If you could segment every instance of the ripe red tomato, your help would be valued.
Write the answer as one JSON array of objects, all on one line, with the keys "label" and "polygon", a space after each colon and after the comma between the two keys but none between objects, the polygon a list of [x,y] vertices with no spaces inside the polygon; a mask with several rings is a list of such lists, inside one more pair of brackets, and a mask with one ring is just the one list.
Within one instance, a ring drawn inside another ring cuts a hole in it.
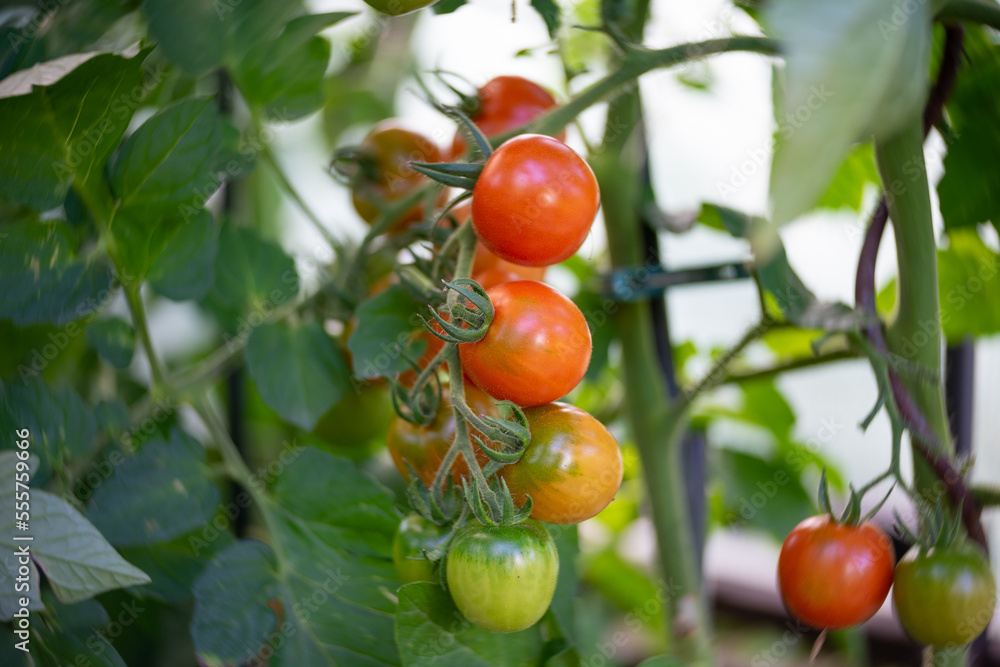
[{"label": "ripe red tomato", "polygon": [[[455,438],[455,421],[449,394],[444,390],[438,412],[431,424],[420,426],[408,422],[397,416],[391,422],[387,436],[387,446],[395,464],[400,473],[406,480],[410,479],[404,461],[409,463],[423,482],[428,486],[432,484],[436,473]],[[499,412],[490,397],[475,387],[467,384],[465,390],[467,403],[476,414],[482,416],[499,416]],[[456,484],[460,483],[461,477],[469,474],[468,465],[460,455],[452,468],[452,477]],[[473,441],[474,450],[481,467],[489,461]],[[473,428],[472,434],[483,436]]]},{"label": "ripe red tomato", "polygon": [[439,546],[447,535],[448,530],[414,513],[404,518],[400,523],[393,541],[392,550],[393,560],[400,582],[404,584],[420,581],[436,582],[435,571],[435,564],[425,557],[425,552],[431,551]]},{"label": "ripe red tomato", "polygon": [[524,503],[526,494],[532,497],[532,517],[543,522],[558,524],[575,524],[595,516],[612,501],[622,482],[623,464],[620,448],[611,433],[595,418],[579,408],[563,403],[552,403],[525,410],[531,433],[531,442],[520,460],[499,470],[499,476],[505,480],[519,507]]},{"label": "ripe red tomato", "polygon": [[936,647],[958,647],[970,643],[985,630],[993,616],[997,598],[996,583],[988,561],[978,548],[970,545],[956,549],[932,549],[924,552],[917,546],[913,547],[897,565],[894,578],[893,598],[896,615],[907,634],[920,643]]},{"label": "ripe red tomato", "polygon": [[474,257],[472,275],[483,274],[489,272],[500,272],[517,276],[517,279],[543,281],[548,267],[525,266],[506,261],[491,252],[481,243],[477,243]]},{"label": "ripe red tomato", "polygon": [[[548,91],[530,80],[517,76],[499,76],[492,79],[479,89],[479,107],[471,119],[487,138],[492,138],[509,132],[530,122],[547,110],[557,105],[556,101]],[[451,148],[452,159],[465,154],[466,145],[460,133],[456,133]],[[565,140],[565,131],[556,136],[561,140]]]},{"label": "ripe red tomato", "polygon": [[894,554],[892,544],[886,534],[871,522],[850,526],[836,523],[826,514],[805,519],[786,537],[780,552],[778,566],[778,581],[781,594],[788,611],[803,622],[817,628],[841,629],[859,624],[872,617],[885,601],[893,581]]},{"label": "ripe red tomato", "polygon": [[573,302],[549,286],[539,282],[521,280],[498,285],[487,291],[495,309],[495,314],[486,336],[478,341],[459,345],[462,367],[466,375],[482,389],[498,400],[510,400],[523,407],[542,405],[563,397],[579,383],[587,370],[592,350],[591,334],[584,316]]},{"label": "ripe red tomato", "polygon": [[[387,120],[376,125],[360,144],[359,149],[363,155],[359,177],[354,184],[352,192],[352,201],[356,210],[366,222],[372,223],[378,216],[377,202],[383,203],[397,201],[427,183],[428,179],[410,166],[411,162],[439,163],[442,157],[439,147],[427,137],[403,127],[393,120]],[[393,226],[393,231],[399,231],[424,217],[422,207],[417,205]]]},{"label": "ripe red tomato", "polygon": [[398,16],[406,14],[434,4],[438,0],[364,0],[368,5],[380,12],[392,16]]},{"label": "ripe red tomato", "polygon": [[579,249],[589,232],[600,204],[599,190],[595,176],[584,160],[565,144],[555,139],[540,135],[521,135],[502,144],[486,162],[473,190],[472,213],[473,225],[480,240],[492,253],[507,261],[526,266],[546,266],[563,261]]},{"label": "ripe red tomato", "polygon": [[486,527],[473,520],[457,532],[448,552],[446,570],[448,589],[459,611],[475,625],[494,632],[515,632],[532,626],[543,616],[551,602],[558,577],[559,563],[557,550],[553,539],[542,525],[530,520],[514,526]]}]

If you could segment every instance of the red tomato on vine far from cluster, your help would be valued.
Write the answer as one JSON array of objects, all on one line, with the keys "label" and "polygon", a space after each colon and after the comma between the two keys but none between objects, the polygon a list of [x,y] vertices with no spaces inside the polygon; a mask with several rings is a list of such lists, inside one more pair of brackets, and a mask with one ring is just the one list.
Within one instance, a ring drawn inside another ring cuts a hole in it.
[{"label": "red tomato on vine far from cluster", "polygon": [[[556,106],[556,101],[549,91],[524,77],[506,75],[493,78],[478,90],[479,106],[471,119],[487,138],[496,137],[521,127],[530,122],[547,110]],[[466,144],[460,132],[456,132],[451,148],[452,160],[461,156],[466,152]],[[556,137],[561,140],[565,140],[565,132],[560,132]]]},{"label": "red tomato on vine far from cluster", "polygon": [[601,422],[583,410],[565,403],[553,403],[525,410],[531,434],[530,444],[519,461],[500,469],[498,474],[507,484],[517,504],[522,505],[527,494],[532,498],[532,518],[551,524],[575,524],[594,517],[612,501],[622,482],[623,463],[619,444]]},{"label": "red tomato on vine far from cluster", "polygon": [[893,583],[894,555],[892,544],[886,534],[870,521],[854,526],[835,523],[827,514],[805,519],[793,529],[782,544],[778,565],[778,581],[782,599],[789,612],[804,623],[818,629],[840,629],[855,626],[871,618],[883,604]]},{"label": "red tomato on vine far from cluster", "polygon": [[486,162],[473,190],[472,212],[473,226],[482,244],[494,254],[512,263],[529,266],[548,266],[565,260],[578,250],[589,233],[600,204],[599,188],[595,176],[585,161],[564,143],[547,136],[530,134],[516,137],[499,146]]},{"label": "red tomato on vine far from cluster", "polygon": [[591,336],[585,317],[573,302],[549,286],[535,281],[519,280],[498,285],[487,291],[495,310],[494,317],[485,337],[476,342],[459,344],[459,351],[464,372],[481,389],[498,400],[509,400],[523,407],[542,405],[563,397],[579,383],[587,370],[592,350]]},{"label": "red tomato on vine far from cluster", "polygon": [[[440,148],[430,139],[421,134],[408,129],[393,120],[379,122],[357,147],[362,154],[360,173],[353,185],[352,202],[359,215],[369,224],[379,217],[377,203],[390,203],[401,199],[430,181],[410,166],[412,162],[436,163],[442,160]],[[398,221],[391,231],[399,231],[423,218],[422,206],[417,205]]]},{"label": "red tomato on vine far from cluster", "polygon": [[[442,392],[441,401],[437,415],[431,423],[423,426],[410,423],[398,416],[394,417],[390,424],[386,439],[390,454],[401,475],[409,482],[410,478],[404,461],[410,465],[425,484],[430,486],[455,437],[456,425],[449,394],[446,388]],[[499,411],[489,396],[475,387],[466,384],[465,391],[466,402],[472,411],[479,416],[499,416]],[[452,480],[459,485],[463,476],[468,476],[469,470],[466,461],[460,455],[452,467]],[[480,466],[485,466],[489,461],[477,445],[473,447]],[[485,437],[477,429],[470,429],[471,434]]]}]

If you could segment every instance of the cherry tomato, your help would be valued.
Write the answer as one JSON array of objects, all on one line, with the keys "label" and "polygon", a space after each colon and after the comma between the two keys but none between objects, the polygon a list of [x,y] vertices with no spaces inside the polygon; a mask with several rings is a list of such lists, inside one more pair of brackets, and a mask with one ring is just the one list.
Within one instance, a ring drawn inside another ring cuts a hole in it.
[{"label": "cherry tomato", "polygon": [[997,595],[995,578],[985,557],[978,548],[970,545],[957,549],[932,549],[925,551],[916,546],[910,549],[895,568],[893,599],[896,615],[907,634],[920,643],[936,647],[956,647],[968,644],[985,630],[993,616]]},{"label": "cherry tomato", "polygon": [[529,134],[516,137],[502,144],[487,161],[473,189],[472,215],[474,229],[484,246],[499,257],[513,263],[528,266],[546,266],[563,261],[579,249],[589,232],[600,204],[599,188],[595,177],[585,161],[564,143],[546,136]]},{"label": "cherry tomato", "polygon": [[[455,422],[449,393],[444,390],[437,415],[431,423],[423,426],[412,424],[397,416],[391,422],[387,436],[388,449],[399,472],[409,482],[409,477],[404,461],[408,462],[426,485],[430,486],[455,436]],[[499,416],[499,412],[490,397],[475,387],[466,384],[465,391],[467,403],[476,414],[482,416]],[[452,467],[452,479],[459,485],[462,476],[469,474],[468,465],[460,455]],[[474,451],[481,466],[486,464],[488,460],[473,440]],[[483,437],[479,431],[472,429],[471,433]]]},{"label": "cherry tomato", "polygon": [[[441,152],[438,146],[425,136],[407,129],[392,120],[378,123],[359,145],[359,150],[362,155],[360,172],[352,190],[352,200],[355,208],[365,221],[371,223],[378,217],[377,203],[387,203],[399,200],[428,182],[428,179],[410,166],[410,162],[441,162]],[[392,231],[399,231],[424,217],[422,207],[418,204],[395,224]]]},{"label": "cherry tomato", "polygon": [[543,616],[552,601],[559,570],[558,554],[553,539],[542,525],[532,520],[513,526],[487,528],[474,520],[456,533],[447,555],[446,576],[449,591],[460,612],[475,625],[494,632],[515,632],[532,626]]},{"label": "cherry tomato", "polygon": [[380,12],[392,16],[398,16],[406,14],[434,4],[438,0],[364,0],[368,5]]},{"label": "cherry tomato", "polygon": [[[421,370],[426,368],[437,355],[444,346],[444,341],[422,327],[415,335],[415,340],[420,341],[424,341],[425,345],[424,350],[417,362]],[[400,374],[398,380],[404,387],[412,387],[417,378],[417,372],[413,368]],[[431,324],[440,332],[440,327],[435,321]],[[448,319],[446,314],[444,319]]]},{"label": "cherry tomato", "polygon": [[577,407],[562,403],[552,403],[525,410],[531,433],[531,442],[520,460],[499,470],[499,475],[505,480],[519,507],[524,503],[526,494],[532,497],[532,518],[554,524],[575,524],[595,516],[611,502],[622,483],[623,463],[620,448],[611,433],[595,418]]},{"label": "cherry tomato", "polygon": [[584,316],[573,302],[552,288],[542,283],[522,280],[498,285],[487,291],[495,309],[495,314],[486,336],[479,341],[461,344],[459,348],[463,370],[478,386],[496,399],[509,400],[523,407],[542,405],[563,397],[578,384],[587,370],[592,350],[591,336]]},{"label": "cherry tomato", "polygon": [[[516,129],[530,122],[547,110],[557,105],[556,101],[548,91],[530,80],[517,76],[499,76],[492,79],[478,90],[479,106],[475,114],[471,118],[487,138],[492,138]],[[451,155],[456,158],[464,154],[467,147],[460,133],[456,133],[451,148]],[[565,140],[565,132],[559,132],[558,139]]]},{"label": "cherry tomato", "polygon": [[780,551],[778,566],[778,584],[786,607],[791,614],[806,624],[818,628],[840,629],[860,624],[875,614],[887,597],[893,578],[894,553],[889,537],[871,522],[850,526],[836,523],[827,515],[819,515],[805,520],[795,527],[785,540]]},{"label": "cherry tomato", "polygon": [[392,551],[394,564],[401,583],[405,584],[420,581],[436,582],[434,563],[425,557],[425,553],[433,550],[443,542],[447,534],[446,529],[414,513],[409,515],[402,520],[394,537]]}]

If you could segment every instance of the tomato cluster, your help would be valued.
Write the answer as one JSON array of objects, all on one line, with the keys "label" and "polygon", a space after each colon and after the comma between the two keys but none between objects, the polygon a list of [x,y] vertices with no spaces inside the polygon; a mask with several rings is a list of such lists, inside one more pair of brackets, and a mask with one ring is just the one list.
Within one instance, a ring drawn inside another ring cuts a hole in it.
[{"label": "tomato cluster", "polygon": [[885,533],[870,522],[854,525],[838,524],[826,514],[806,519],[791,532],[782,545],[778,565],[778,582],[783,601],[791,614],[806,624],[821,629],[839,629],[855,626],[870,619],[885,602],[891,587],[896,615],[906,633],[919,643],[938,648],[958,647],[969,643],[984,631],[992,618],[997,598],[996,583],[986,558],[979,549],[971,545],[943,548],[915,546],[896,565],[892,544]]},{"label": "tomato cluster", "polygon": [[[393,461],[404,479],[415,474],[431,494],[448,494],[449,482],[464,488],[485,482],[481,472],[490,459],[478,442],[498,452],[506,446],[492,439],[504,437],[502,431],[484,434],[501,414],[495,401],[509,401],[521,409],[530,438],[517,461],[500,467],[493,485],[524,511],[513,517],[484,514],[446,530],[442,514],[411,515],[401,523],[392,550],[401,582],[445,580],[457,608],[473,623],[494,632],[513,632],[535,624],[549,607],[560,568],[555,544],[544,524],[575,524],[593,517],[610,504],[622,482],[623,464],[617,441],[599,421],[581,409],[558,401],[578,385],[588,368],[592,350],[591,332],[581,310],[568,298],[543,282],[547,266],[566,260],[579,249],[594,222],[600,202],[597,182],[586,162],[558,138],[528,134],[509,139],[490,154],[474,184],[471,203],[449,213],[460,224],[470,220],[477,239],[470,274],[490,298],[492,317],[481,336],[455,337],[471,322],[453,307],[444,308],[433,328],[417,334],[426,342],[417,366],[425,369],[438,358],[447,338],[457,349],[446,350],[450,377],[443,379],[438,412],[428,424],[414,424],[399,415],[391,420],[386,440]],[[442,157],[430,140],[393,123],[381,123],[365,139],[353,155],[359,173],[352,179],[354,207],[370,223],[391,203],[407,197],[430,182],[410,164],[421,161],[424,172]],[[482,88],[472,120],[488,138],[523,126],[555,104],[553,97],[537,85],[518,77],[498,77]],[[458,418],[468,421],[476,465],[460,453],[447,471],[440,470],[456,445]],[[429,219],[423,208],[433,200],[424,198],[390,230],[390,239],[415,221]],[[419,393],[415,371],[396,378],[397,385]],[[451,405],[456,379],[463,383],[464,406]],[[457,135],[451,150],[456,155],[467,152],[464,143]],[[431,562],[446,553],[443,569]],[[472,249],[471,238],[465,237],[465,258]],[[444,480],[439,489],[431,489],[438,475]],[[461,378],[455,378],[454,362],[459,361]]]}]

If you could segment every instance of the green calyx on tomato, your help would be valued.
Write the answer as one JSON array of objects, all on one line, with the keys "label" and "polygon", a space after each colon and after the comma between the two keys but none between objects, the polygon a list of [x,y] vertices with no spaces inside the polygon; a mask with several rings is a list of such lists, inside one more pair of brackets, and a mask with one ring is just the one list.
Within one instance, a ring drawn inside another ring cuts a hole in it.
[{"label": "green calyx on tomato", "polygon": [[987,559],[979,549],[970,544],[959,548],[937,548],[925,549],[919,546],[912,547],[896,566],[894,578],[893,599],[895,613],[904,630],[917,642],[938,648],[963,646],[971,642],[985,630],[993,616],[997,600],[996,582]]},{"label": "green calyx on tomato", "polygon": [[837,523],[827,514],[807,518],[793,529],[782,544],[778,564],[778,583],[783,602],[790,613],[807,625],[822,629],[840,629],[857,625],[871,618],[885,601],[893,582],[894,554],[892,544],[887,535],[870,521],[854,526]]},{"label": "green calyx on tomato", "polygon": [[536,521],[530,521],[510,526],[486,527],[473,520],[457,532],[447,553],[446,578],[449,591],[460,612],[475,625],[494,632],[515,632],[533,626],[544,614],[552,600],[558,576],[559,562],[555,543],[545,528]]},{"label": "green calyx on tomato", "polygon": [[485,163],[473,190],[472,213],[473,226],[483,246],[499,257],[515,264],[530,266],[547,266],[566,260],[578,250],[589,233],[600,204],[599,188],[595,176],[586,162],[567,145],[556,139],[541,135],[528,134],[515,137],[498,147]]},{"label": "green calyx on tomato", "polygon": [[585,317],[573,302],[549,286],[535,281],[520,280],[497,285],[487,291],[494,308],[493,319],[485,336],[476,342],[460,344],[459,351],[464,372],[481,389],[498,400],[509,400],[522,407],[543,405],[563,397],[581,381],[587,369],[592,351],[591,336]]},{"label": "green calyx on tomato", "polygon": [[448,530],[414,513],[407,516],[401,521],[394,538],[392,548],[393,560],[400,582],[404,584],[420,581],[437,582],[435,575],[435,563],[427,558],[427,554],[439,548],[446,539]]},{"label": "green calyx on tomato", "polygon": [[575,524],[595,516],[612,501],[622,482],[623,466],[621,451],[615,439],[600,421],[579,408],[563,403],[553,403],[524,410],[531,433],[531,441],[521,458],[515,463],[501,468],[498,474],[506,483],[518,505],[523,504],[527,495],[532,499],[532,518],[552,524]]}]

